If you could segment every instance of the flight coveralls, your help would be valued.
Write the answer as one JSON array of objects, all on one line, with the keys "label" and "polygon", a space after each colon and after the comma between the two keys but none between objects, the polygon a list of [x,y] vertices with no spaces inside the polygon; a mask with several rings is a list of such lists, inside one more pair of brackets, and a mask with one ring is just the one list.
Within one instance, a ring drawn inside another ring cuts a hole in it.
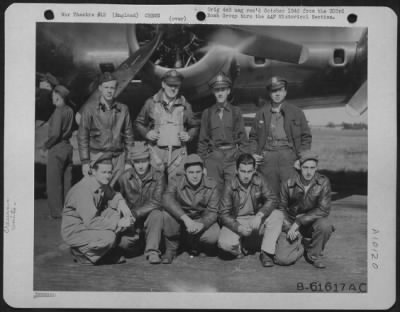
[{"label": "flight coveralls", "polygon": [[163,223],[163,215],[161,207],[162,195],[165,188],[165,180],[164,173],[151,168],[147,174],[141,179],[136,173],[135,168],[129,168],[119,177],[119,184],[121,193],[125,199],[136,221],[134,226],[136,235],[145,234],[145,254],[152,251],[161,252],[159,247],[162,233]]},{"label": "flight coveralls", "polygon": [[50,212],[50,216],[54,218],[60,218],[66,194],[71,187],[72,179],[72,158],[73,148],[69,141],[72,135],[72,131],[74,119],[74,114],[72,108],[66,105],[55,109],[49,120],[48,137],[47,141],[44,144],[44,148],[48,150],[47,169],[46,171],[48,204]]},{"label": "flight coveralls", "polygon": [[[196,250],[200,243],[205,246],[215,246],[218,239],[220,228],[217,223],[219,196],[216,183],[212,178],[204,176],[200,185],[195,189],[190,185],[185,176],[175,176],[168,185],[167,189],[163,196],[164,218],[164,232],[167,251],[171,251],[176,252],[179,246],[179,240],[182,233],[186,242],[190,245],[189,248]],[[180,218],[185,214],[195,221],[203,223],[204,227],[200,233],[192,235],[183,230],[185,227]]]},{"label": "flight coveralls", "polygon": [[[229,181],[234,177],[236,170],[236,159],[240,153],[247,153],[248,141],[244,126],[244,122],[240,108],[231,105],[227,103],[223,106],[216,104],[202,112],[202,116],[198,147],[198,154],[204,160],[207,171],[207,175],[215,179],[218,185],[219,191],[222,192],[225,182]],[[223,110],[222,119],[220,116],[220,110]]]},{"label": "flight coveralls", "polygon": [[310,150],[312,138],[309,126],[302,110],[291,104],[285,102],[281,104],[280,112],[273,112],[271,104],[269,103],[263,106],[256,114],[249,136],[252,153],[263,155],[263,162],[258,169],[264,176],[274,192],[278,195],[280,191],[281,183],[284,182],[296,173],[294,166],[295,161],[300,158],[302,151]]},{"label": "flight coveralls", "polygon": [[84,255],[91,263],[95,264],[104,256],[115,247],[117,247],[126,252],[131,252],[128,247],[134,245],[128,242],[136,239],[121,233],[116,233],[117,226],[121,216],[117,208],[119,200],[124,200],[121,194],[113,192],[108,194],[105,194],[100,184],[91,176],[85,176],[76,184],[71,189],[68,193],[66,199],[63,212],[61,228],[61,234],[64,241],[74,250]]},{"label": "flight coveralls", "polygon": [[[237,256],[241,254],[242,244],[254,247],[256,245],[258,250],[259,246],[259,237],[262,237],[261,250],[274,255],[277,240],[281,232],[283,219],[283,212],[274,209],[278,207],[278,198],[270,188],[261,174],[255,173],[247,189],[241,184],[237,175],[225,186],[223,196],[220,205],[220,212],[219,219],[222,227],[218,241],[218,246],[223,250]],[[259,229],[255,231],[251,236],[242,238],[238,230],[239,225],[248,225],[251,218],[258,213],[264,214]],[[253,244],[255,240],[257,244]]]},{"label": "flight coveralls", "polygon": [[194,118],[191,105],[182,95],[176,98],[169,109],[168,104],[163,101],[163,91],[161,90],[156,94],[147,100],[144,105],[141,111],[137,117],[135,123],[136,128],[143,138],[146,138],[146,134],[151,130],[159,131],[160,137],[157,142],[149,142],[149,146],[151,150],[151,158],[152,166],[161,170],[166,170],[168,177],[168,181],[174,176],[183,172],[183,162],[187,155],[186,145],[179,140],[178,135],[179,131],[187,131],[190,137],[190,141],[194,139],[198,134],[198,123]]},{"label": "flight coveralls", "polygon": [[[332,233],[335,229],[328,217],[330,213],[331,205],[331,188],[329,180],[326,176],[322,175],[317,172],[311,181],[307,189],[303,184],[299,173],[282,184],[279,208],[285,215],[281,234],[278,240],[276,249],[275,262],[282,265],[289,265],[294,263],[302,256],[304,249],[309,257],[314,260],[319,258],[324,248]],[[299,226],[299,230],[301,237],[291,243],[287,238],[286,233],[295,221]]]},{"label": "flight coveralls", "polygon": [[105,152],[112,152],[113,176],[109,185],[113,187],[124,170],[125,164],[127,160],[129,152],[134,145],[134,139],[132,125],[129,113],[128,107],[124,104],[114,101],[108,110],[105,105],[101,103],[97,105],[89,105],[84,108],[82,112],[78,133],[78,144],[80,159],[82,163],[89,163],[98,153]]}]

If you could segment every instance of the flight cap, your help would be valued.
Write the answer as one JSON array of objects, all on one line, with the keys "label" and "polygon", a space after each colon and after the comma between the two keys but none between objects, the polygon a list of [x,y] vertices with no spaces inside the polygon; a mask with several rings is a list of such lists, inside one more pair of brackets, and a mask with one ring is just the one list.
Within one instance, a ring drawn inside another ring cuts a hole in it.
[{"label": "flight cap", "polygon": [[51,73],[47,73],[45,74],[40,74],[40,80],[43,81],[48,81],[53,87],[59,84],[59,82],[57,78],[53,75]]},{"label": "flight cap", "polygon": [[313,160],[317,162],[319,161],[319,158],[317,154],[316,153],[309,150],[301,153],[301,156],[299,160],[301,166],[304,162],[305,162],[309,160]]},{"label": "flight cap", "polygon": [[209,83],[210,88],[212,88],[229,87],[229,89],[232,85],[232,81],[225,73],[221,72],[219,72]]},{"label": "flight cap", "polygon": [[90,163],[90,167],[92,168],[97,164],[112,164],[113,153],[109,152],[103,152],[96,154],[93,158]]},{"label": "flight cap", "polygon": [[108,72],[104,72],[100,77],[99,82],[100,85],[106,82],[113,81],[117,81],[117,79],[112,73]]},{"label": "flight cap", "polygon": [[66,99],[70,92],[65,86],[61,85],[57,85],[56,87],[55,85],[54,91],[58,93],[64,100]]},{"label": "flight cap", "polygon": [[144,144],[142,144],[136,143],[135,145],[129,154],[129,159],[132,161],[142,159],[150,158],[150,151],[148,146]]},{"label": "flight cap", "polygon": [[282,88],[283,87],[287,88],[287,82],[284,78],[277,76],[272,76],[268,81],[266,85],[266,89],[269,91],[274,91]]},{"label": "flight cap", "polygon": [[162,81],[163,81],[168,85],[180,86],[184,78],[184,77],[182,74],[175,70],[168,70],[162,77]]},{"label": "flight cap", "polygon": [[193,165],[199,165],[203,167],[204,167],[204,163],[202,159],[201,159],[199,155],[195,154],[189,154],[184,161],[184,167],[185,169],[190,166]]}]

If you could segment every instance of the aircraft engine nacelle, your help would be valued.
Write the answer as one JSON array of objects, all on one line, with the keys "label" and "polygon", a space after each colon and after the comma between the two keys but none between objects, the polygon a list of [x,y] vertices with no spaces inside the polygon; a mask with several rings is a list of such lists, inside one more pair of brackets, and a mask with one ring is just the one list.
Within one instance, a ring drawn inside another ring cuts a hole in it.
[{"label": "aircraft engine nacelle", "polygon": [[237,69],[235,61],[235,53],[230,49],[208,44],[207,40],[202,40],[201,34],[197,33],[188,25],[127,25],[127,39],[131,55],[141,47],[141,46],[151,40],[159,31],[165,31],[158,47],[140,73],[143,81],[159,87],[162,76],[170,69],[176,69],[185,77],[182,86],[182,91],[193,99],[201,98],[210,93],[208,82],[220,71],[230,74],[234,80],[237,74]]}]

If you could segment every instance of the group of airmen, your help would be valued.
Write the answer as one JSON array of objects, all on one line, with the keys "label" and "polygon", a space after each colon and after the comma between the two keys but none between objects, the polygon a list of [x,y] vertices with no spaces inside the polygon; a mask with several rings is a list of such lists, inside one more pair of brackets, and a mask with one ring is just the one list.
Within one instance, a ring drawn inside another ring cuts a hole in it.
[{"label": "group of airmen", "polygon": [[[150,264],[170,264],[183,250],[194,256],[202,253],[215,253],[232,258],[243,258],[251,252],[258,252],[262,267],[293,264],[302,256],[316,268],[325,268],[323,250],[334,229],[329,217],[331,202],[331,190],[328,178],[318,173],[318,155],[311,151],[312,138],[308,124],[302,110],[285,101],[287,93],[287,81],[280,77],[272,77],[266,86],[270,101],[261,107],[256,114],[250,133],[246,134],[241,109],[231,103],[232,82],[229,76],[221,72],[208,83],[217,102],[203,111],[200,124],[194,117],[191,105],[179,92],[184,77],[177,70],[169,70],[162,78],[160,90],[145,102],[136,120],[132,121],[127,106],[117,101],[114,97],[118,81],[110,72],[102,73],[98,87],[100,96],[97,102],[85,106],[82,111],[77,135],[83,178],[71,188],[72,147],[69,142],[75,115],[68,105],[69,89],[59,84],[52,89],[52,100],[56,108],[49,120],[49,137],[42,148],[44,153],[48,151],[47,182],[48,202],[52,218],[61,218],[61,234],[76,263],[93,265],[122,263],[127,258],[144,253]],[[197,154],[188,154],[186,147],[189,141],[198,140]],[[134,138],[134,127],[142,138]],[[144,139],[144,144],[135,141]]]}]

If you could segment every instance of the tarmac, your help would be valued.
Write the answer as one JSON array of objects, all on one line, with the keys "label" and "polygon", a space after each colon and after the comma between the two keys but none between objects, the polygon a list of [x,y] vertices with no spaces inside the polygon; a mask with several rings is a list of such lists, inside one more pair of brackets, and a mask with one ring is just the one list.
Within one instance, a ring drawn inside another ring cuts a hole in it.
[{"label": "tarmac", "polygon": [[143,255],[128,259],[124,264],[93,266],[84,266],[74,263],[67,247],[63,242],[60,235],[60,220],[48,219],[47,199],[36,199],[34,219],[35,223],[34,240],[34,291],[100,291],[151,292],[252,292],[260,293],[275,292],[297,293],[326,292],[339,292],[356,293],[367,292],[367,195],[351,195],[332,201],[331,217],[336,229],[326,247],[324,254],[325,269],[316,269],[302,258],[292,266],[275,266],[271,268],[262,268],[258,258],[258,253],[247,256],[242,259],[224,260],[217,256],[200,256],[192,258],[185,252],[181,254],[169,265],[164,264],[154,265],[149,264]]}]

